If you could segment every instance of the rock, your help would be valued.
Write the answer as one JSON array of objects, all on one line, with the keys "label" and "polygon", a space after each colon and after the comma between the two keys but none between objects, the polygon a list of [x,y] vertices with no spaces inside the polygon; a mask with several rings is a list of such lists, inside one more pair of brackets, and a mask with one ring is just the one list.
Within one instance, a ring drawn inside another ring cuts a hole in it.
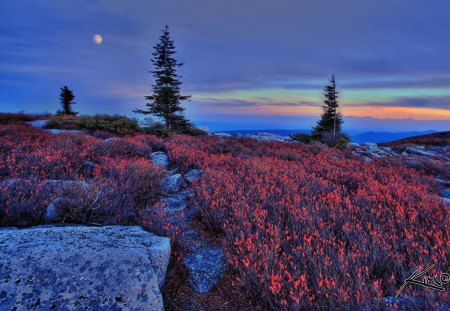
[{"label": "rock", "polygon": [[286,136],[282,136],[278,134],[270,133],[257,133],[253,135],[251,134],[249,134],[244,137],[246,137],[258,140],[267,141],[276,141],[283,142],[292,141],[292,139],[290,137]]},{"label": "rock", "polygon": [[183,259],[183,262],[188,271],[188,278],[190,283],[197,292],[204,293],[208,292],[222,279],[225,274],[227,266],[226,267],[225,255],[224,251],[218,247],[211,247],[209,248],[205,248],[194,253]]},{"label": "rock", "polygon": [[0,310],[26,310],[30,309],[41,310],[164,310],[162,296],[159,289],[163,284],[170,257],[170,243],[169,239],[154,235],[138,227],[113,226],[109,227],[38,227],[20,230],[7,228],[0,231],[0,291]]},{"label": "rock", "polygon": [[191,183],[196,180],[200,178],[202,175],[204,171],[199,169],[194,169],[185,174],[185,179],[190,183]]},{"label": "rock", "polygon": [[54,200],[54,201],[50,203],[46,209],[46,211],[44,217],[45,223],[52,223],[59,222],[63,220],[65,214],[65,210],[68,206],[73,205],[75,201],[71,199],[63,198],[59,198],[59,197]]},{"label": "rock", "polygon": [[49,188],[49,190],[60,192],[66,190],[86,190],[89,188],[89,184],[85,181],[67,180],[49,180],[45,181],[45,187]]},{"label": "rock", "polygon": [[444,180],[443,179],[435,178],[436,181],[444,185],[445,186],[450,187],[450,181]]},{"label": "rock", "polygon": [[359,143],[351,142],[350,142],[346,145],[349,147],[357,148],[361,146]]},{"label": "rock", "polygon": [[448,205],[450,205],[450,199],[448,198],[441,197],[442,200]]},{"label": "rock", "polygon": [[173,175],[178,173],[178,168],[174,168],[172,169],[168,171],[167,170],[167,175]]},{"label": "rock", "polygon": [[182,195],[177,195],[177,196],[165,198],[162,201],[164,207],[168,213],[172,213],[177,212],[184,210],[187,206],[186,197]]},{"label": "rock", "polygon": [[364,157],[364,162],[368,163],[374,161],[372,159],[368,157]]},{"label": "rock", "polygon": [[37,128],[41,128],[42,129],[48,124],[49,120],[34,120],[36,121],[25,122],[25,123]]},{"label": "rock", "polygon": [[181,187],[185,186],[185,184],[181,174],[174,174],[163,179],[161,183],[162,190],[168,193],[174,193],[179,191]]},{"label": "rock", "polygon": [[433,157],[437,156],[434,153],[419,149],[411,147],[406,147],[405,150],[406,153],[410,154],[414,154],[422,156]]},{"label": "rock", "polygon": [[107,144],[112,141],[122,140],[120,139],[122,138],[116,137],[110,137],[108,138],[103,141],[103,143]]},{"label": "rock", "polygon": [[450,199],[450,189],[445,189],[440,192],[440,193],[443,198],[445,198]]},{"label": "rock", "polygon": [[47,129],[45,130],[55,135],[60,134],[84,134],[87,132],[80,130],[73,130],[55,129]]},{"label": "rock", "polygon": [[378,147],[376,143],[364,143],[363,145],[366,149],[371,150],[376,150]]},{"label": "rock", "polygon": [[153,164],[157,166],[162,166],[160,167],[166,168],[168,167],[169,161],[168,157],[164,152],[158,151],[160,152],[153,152],[150,157]]},{"label": "rock", "polygon": [[217,136],[226,137],[232,137],[232,135],[228,133],[224,133],[218,132],[217,133],[213,133],[213,135]]}]

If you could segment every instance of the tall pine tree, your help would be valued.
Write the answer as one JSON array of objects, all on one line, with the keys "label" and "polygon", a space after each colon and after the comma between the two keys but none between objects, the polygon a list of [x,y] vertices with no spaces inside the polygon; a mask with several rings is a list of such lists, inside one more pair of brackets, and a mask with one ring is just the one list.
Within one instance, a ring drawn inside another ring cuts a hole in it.
[{"label": "tall pine tree", "polygon": [[75,98],[75,96],[71,90],[65,85],[61,88],[60,97],[59,95],[60,102],[62,106],[62,110],[58,110],[57,113],[58,114],[75,115],[79,113],[73,111],[72,109],[72,105],[75,104],[73,101]]},{"label": "tall pine tree", "polygon": [[184,108],[181,105],[181,101],[190,99],[190,96],[180,94],[181,78],[176,72],[177,68],[183,65],[173,57],[176,52],[173,40],[171,40],[168,24],[160,37],[158,42],[154,47],[153,58],[151,61],[154,67],[154,71],[150,71],[153,75],[155,82],[152,86],[153,94],[145,97],[148,101],[146,110],[135,110],[135,112],[145,114],[151,114],[163,119],[167,130],[183,130],[190,125],[189,121],[183,115]]},{"label": "tall pine tree", "polygon": [[338,99],[338,93],[336,90],[336,83],[334,73],[330,80],[330,84],[324,87],[324,94],[325,98],[323,107],[323,113],[320,120],[317,123],[312,132],[312,138],[316,140],[324,140],[325,138],[329,139],[331,138],[333,144],[340,138],[344,136],[341,131],[343,122],[341,114],[336,111],[339,106],[337,99]]}]

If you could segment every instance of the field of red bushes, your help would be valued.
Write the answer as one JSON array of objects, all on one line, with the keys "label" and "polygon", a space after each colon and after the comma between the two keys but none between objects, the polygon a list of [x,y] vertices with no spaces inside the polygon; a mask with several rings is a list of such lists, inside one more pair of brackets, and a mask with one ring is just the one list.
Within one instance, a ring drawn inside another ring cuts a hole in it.
[{"label": "field of red bushes", "polygon": [[[227,252],[234,285],[247,293],[258,309],[291,310],[327,310],[354,309],[358,306],[373,305],[383,297],[394,296],[404,281],[416,269],[422,270],[433,264],[433,275],[449,271],[449,225],[448,206],[437,197],[437,187],[432,176],[405,166],[397,159],[377,159],[367,164],[358,156],[317,144],[309,145],[202,136],[198,137],[176,136],[165,139],[143,134],[114,139],[103,133],[53,135],[43,130],[24,125],[0,125],[0,225],[5,226],[29,226],[43,223],[45,208],[58,197],[69,197],[64,221],[89,224],[135,224],[140,222],[148,207],[154,205],[162,195],[158,185],[164,174],[163,170],[152,165],[148,155],[153,151],[167,150],[173,164],[183,171],[196,167],[205,171],[201,179],[194,183],[194,205],[200,209],[202,220],[213,234],[220,238]],[[401,294],[405,296],[416,296],[428,306],[450,299],[449,293],[409,285]],[[60,180],[70,180],[79,182],[55,186]],[[83,186],[86,179],[90,187]]]},{"label": "field of red bushes", "polygon": [[[433,178],[412,169],[408,169],[398,160],[379,160],[367,163],[352,155],[322,146],[232,139],[177,137],[169,143],[170,156],[183,168],[195,167],[204,169],[205,173],[196,185],[196,203],[209,227],[223,236],[231,265],[236,273],[236,283],[251,292],[262,308],[281,310],[316,310],[355,309],[357,305],[372,305],[382,297],[392,296],[416,268],[422,270],[433,264],[435,274],[448,272],[449,226],[448,207],[437,197]],[[425,303],[448,301],[448,293],[410,286],[401,294],[417,296]]]}]

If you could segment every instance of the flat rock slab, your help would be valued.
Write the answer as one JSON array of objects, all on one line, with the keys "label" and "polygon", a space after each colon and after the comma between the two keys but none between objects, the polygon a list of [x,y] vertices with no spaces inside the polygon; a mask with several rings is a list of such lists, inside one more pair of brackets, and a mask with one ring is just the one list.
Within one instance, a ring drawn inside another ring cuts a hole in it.
[{"label": "flat rock slab", "polygon": [[204,293],[208,292],[222,279],[225,274],[227,266],[225,259],[225,253],[220,247],[209,247],[198,251],[186,257],[183,262],[188,271],[188,279],[190,283],[197,292]]},{"label": "flat rock slab", "polygon": [[163,152],[153,152],[150,157],[154,165],[160,166],[164,168],[167,168],[169,163],[169,160],[167,155]]},{"label": "flat rock slab", "polygon": [[185,186],[185,183],[181,175],[182,174],[175,174],[164,178],[161,182],[161,186],[163,190],[164,191],[168,193],[174,193],[179,192],[181,188]]},{"label": "flat rock slab", "polygon": [[67,227],[42,226],[26,229],[5,228],[0,230],[0,310],[52,310],[163,310],[163,300],[159,289],[163,284],[170,257],[170,242],[168,238],[160,237],[145,231],[140,227],[111,226],[107,227],[87,227],[83,226]]}]

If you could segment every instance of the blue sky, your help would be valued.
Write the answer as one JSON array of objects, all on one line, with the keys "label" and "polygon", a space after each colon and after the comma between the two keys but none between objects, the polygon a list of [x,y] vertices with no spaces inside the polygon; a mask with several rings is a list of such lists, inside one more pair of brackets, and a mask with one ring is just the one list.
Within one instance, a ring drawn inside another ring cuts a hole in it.
[{"label": "blue sky", "polygon": [[[450,42],[448,32],[450,28],[450,2],[443,0],[347,0],[343,1],[319,0],[311,1],[223,0],[132,0],[128,1],[108,0],[79,1],[69,0],[4,0],[0,14],[0,111],[54,112],[58,107],[59,88],[65,84],[75,91],[77,104],[74,109],[84,114],[101,113],[117,113],[135,116],[131,111],[146,105],[143,97],[149,93],[152,79],[149,73],[152,48],[165,24],[169,24],[178,51],[177,58],[186,64],[179,70],[184,82],[182,91],[193,96],[191,101],[184,103],[187,116],[199,125],[208,125],[211,129],[296,128],[309,128],[321,113],[322,89],[332,73],[336,73],[342,111],[348,129],[367,130],[379,129],[396,131],[422,129],[450,130]],[[103,36],[103,44],[95,45],[92,38],[96,33]]]}]

